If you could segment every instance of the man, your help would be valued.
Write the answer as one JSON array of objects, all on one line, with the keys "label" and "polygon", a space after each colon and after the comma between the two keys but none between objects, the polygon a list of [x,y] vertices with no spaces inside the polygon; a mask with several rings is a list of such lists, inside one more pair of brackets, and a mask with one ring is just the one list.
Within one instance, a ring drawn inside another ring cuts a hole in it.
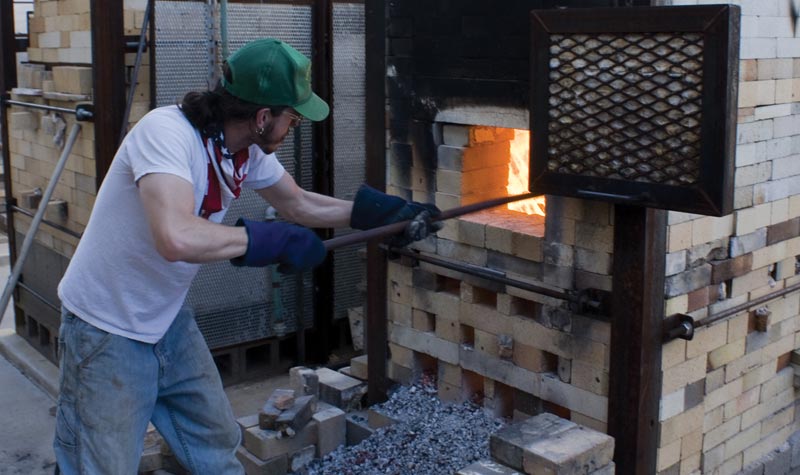
[{"label": "man", "polygon": [[[238,266],[278,265],[282,272],[306,271],[321,263],[327,254],[319,237],[307,227],[352,227],[363,229],[417,217],[401,239],[416,240],[436,230],[429,218],[439,212],[435,206],[409,202],[363,186],[351,202],[301,190],[272,153],[304,117],[316,122],[328,117],[329,106],[310,90],[310,61],[284,42],[264,38],[247,44],[228,59],[219,85],[213,91],[188,93],[180,105],[151,110],[130,132],[121,145],[99,191],[89,223],[58,289],[62,303],[61,348],[61,381],[54,446],[59,468],[65,474],[119,474],[136,472],[148,421],[152,421],[185,468],[196,474],[227,474],[244,472],[235,455],[241,436],[210,353],[190,311],[181,306],[200,263],[229,259]],[[235,226],[219,225],[231,201],[238,197],[242,186],[253,188],[285,218],[306,227],[281,222],[260,222],[240,219]]]}]

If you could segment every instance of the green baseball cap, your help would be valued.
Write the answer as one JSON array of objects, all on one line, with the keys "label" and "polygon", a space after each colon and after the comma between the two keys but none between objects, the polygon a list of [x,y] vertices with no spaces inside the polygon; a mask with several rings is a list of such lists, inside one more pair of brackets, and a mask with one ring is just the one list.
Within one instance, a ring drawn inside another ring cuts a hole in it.
[{"label": "green baseball cap", "polygon": [[290,106],[307,119],[318,121],[325,119],[329,113],[329,105],[312,91],[310,82],[311,66],[309,59],[289,45],[277,39],[265,38],[248,43],[231,55],[227,60],[231,81],[222,78],[222,85],[228,92],[242,100],[265,106]]}]

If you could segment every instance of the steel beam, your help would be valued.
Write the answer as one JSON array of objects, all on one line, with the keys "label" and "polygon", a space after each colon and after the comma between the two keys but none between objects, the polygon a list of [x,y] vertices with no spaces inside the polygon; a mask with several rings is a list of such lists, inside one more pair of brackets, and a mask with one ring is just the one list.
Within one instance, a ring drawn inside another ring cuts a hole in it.
[{"label": "steel beam", "polygon": [[5,225],[8,238],[10,264],[13,266],[16,260],[16,236],[14,222],[13,206],[15,202],[12,190],[10,147],[8,129],[8,108],[5,102],[9,97],[9,91],[17,86],[16,77],[16,46],[14,25],[13,0],[0,0],[0,142],[2,142],[3,178],[6,205],[5,209],[6,221]]},{"label": "steel beam", "polygon": [[[333,257],[330,253],[325,262],[314,270],[314,329],[308,357],[318,363],[325,363],[332,349],[331,334],[333,330]],[[315,0],[312,7],[313,77],[313,90],[332,107],[332,52],[331,48],[332,32],[332,0]],[[333,195],[333,149],[332,145],[333,129],[332,113],[326,120],[313,124],[312,158],[313,170],[313,187],[316,192],[327,195]],[[333,236],[331,229],[317,230],[323,240]]]},{"label": "steel beam", "polygon": [[661,366],[666,244],[666,211],[625,205],[616,205],[614,209],[614,239],[610,360],[609,388],[608,433],[615,438],[615,461],[618,474],[656,474],[659,420],[659,403],[661,396]]},{"label": "steel beam", "polygon": [[[366,110],[365,114],[366,182],[378,190],[385,190],[386,186],[385,112],[386,18],[386,0],[366,0],[365,7]],[[387,399],[388,383],[386,369],[388,357],[388,333],[386,300],[387,292],[387,265],[385,253],[379,248],[379,239],[373,239],[367,245],[367,300],[365,308],[366,338],[368,361],[368,404],[380,403]]]},{"label": "steel beam", "polygon": [[124,118],[126,84],[124,54],[125,48],[123,24],[123,0],[91,0],[91,16],[93,64],[93,98],[95,107],[94,128],[96,172],[96,183],[99,188],[116,152]]}]

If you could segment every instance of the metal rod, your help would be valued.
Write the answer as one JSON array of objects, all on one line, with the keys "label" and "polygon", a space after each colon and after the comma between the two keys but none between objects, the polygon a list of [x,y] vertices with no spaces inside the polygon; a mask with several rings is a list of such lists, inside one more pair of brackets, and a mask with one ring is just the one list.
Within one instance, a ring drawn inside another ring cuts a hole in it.
[{"label": "metal rod", "polygon": [[71,114],[76,114],[76,109],[71,109],[41,104],[29,103],[20,101],[12,100],[3,101],[7,104],[31,108]]},{"label": "metal rod", "polygon": [[[62,225],[53,222],[46,219],[41,220],[42,223],[67,234],[73,237],[80,239],[82,236],[82,234],[77,232]],[[30,217],[34,217],[36,215],[34,213],[24,208],[14,205],[10,205],[12,210],[20,213]]]},{"label": "metal rod", "polygon": [[145,10],[141,29],[136,57],[132,75],[130,88],[126,104],[118,144],[120,146],[127,132],[129,123],[129,119],[136,88],[138,84],[138,76],[148,27],[152,0],[148,0]]},{"label": "metal rod", "polygon": [[[343,247],[364,242],[374,238],[384,238],[398,233],[404,230],[411,220],[406,220],[390,224],[329,239],[323,242],[327,251],[334,250]],[[523,194],[493,199],[443,211],[434,221],[441,221],[452,218],[521,200],[528,199],[538,195],[532,193]]]},{"label": "metal rod", "polygon": [[390,252],[435,265],[457,271],[462,273],[476,276],[489,281],[496,282],[542,295],[553,298],[568,301],[572,301],[577,300],[571,294],[518,280],[509,278],[503,273],[492,269],[452,262],[442,259],[419,253],[403,248],[389,248]]},{"label": "metal rod", "polygon": [[46,188],[22,245],[18,258],[15,263],[1,298],[0,299],[0,322],[1,322],[13,291],[19,278],[27,255],[33,243],[34,238],[46,210],[49,201],[53,193],[76,140],[81,129],[80,123],[75,123],[72,128],[64,148]]},{"label": "metal rod", "polygon": [[778,298],[795,291],[800,291],[800,283],[799,283],[765,295],[728,309],[694,322],[694,328],[705,327],[713,324],[747,310],[753,307]]},{"label": "metal rod", "polygon": [[45,297],[22,282],[17,282],[17,286],[23,289],[34,297],[41,302],[54,310],[60,314],[61,310],[60,305],[53,304],[50,300]]}]

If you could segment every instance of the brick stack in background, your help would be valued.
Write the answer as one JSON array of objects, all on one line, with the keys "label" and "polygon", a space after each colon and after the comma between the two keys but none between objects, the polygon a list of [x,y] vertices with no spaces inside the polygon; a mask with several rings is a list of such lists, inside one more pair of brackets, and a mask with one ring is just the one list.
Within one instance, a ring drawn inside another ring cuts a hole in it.
[{"label": "brick stack in background", "polygon": [[[92,103],[92,66],[90,0],[35,0],[30,18],[29,31],[30,46],[26,52],[28,61],[18,66],[18,87],[11,91],[11,99],[23,102],[49,105],[74,110],[78,103]],[[76,116],[72,114],[61,114],[12,105],[9,110],[9,146],[13,196],[21,206],[34,213],[38,195],[46,188]],[[97,191],[94,134],[94,124],[89,121],[81,124],[82,128],[73,147],[45,215],[46,219],[80,234],[87,224]],[[50,301],[57,302],[56,286],[78,242],[78,238],[45,224],[37,231],[30,261],[24,272],[37,274],[37,279],[29,279],[27,284]],[[55,363],[57,346],[56,342],[59,314],[24,293],[17,305],[17,331]],[[132,124],[148,110],[150,98],[149,81],[149,55],[143,54],[130,118]],[[139,36],[147,0],[126,0],[124,4],[124,35]],[[16,213],[14,222],[18,244],[22,243],[32,220],[22,213]],[[136,54],[121,52],[132,72]]]},{"label": "brick stack in background", "polygon": [[[533,415],[545,410],[600,431],[606,431],[608,380],[609,326],[598,318],[570,313],[562,302],[424,263],[401,259],[389,262],[390,377],[402,381],[436,377],[440,398],[451,400],[471,399],[500,414]],[[781,0],[730,2],[742,6],[741,50],[734,214],[718,218],[669,212],[665,316],[687,312],[697,320],[800,282],[800,62],[800,25],[791,22],[790,2]],[[675,340],[665,345],[657,464],[658,474],[725,473],[761,466],[763,473],[789,473],[776,468],[784,453],[778,449],[799,429],[791,354],[800,347],[800,294],[793,292],[714,325],[699,329],[693,341]],[[430,6],[431,18],[421,18],[409,5],[390,8],[389,49],[389,139],[387,154],[390,192],[420,201],[433,199],[443,210],[474,201],[470,196],[492,188],[494,155],[470,161],[485,144],[485,127],[454,124],[458,108],[474,124],[500,124],[494,119],[508,112],[510,94],[482,84],[516,86],[525,79],[513,67],[514,53],[480,62],[474,71],[459,59],[465,44],[440,64],[428,58],[419,46],[442,30],[442,36],[458,31],[469,41],[478,41],[481,32],[467,31],[473,17],[487,14],[484,30],[493,29],[492,16],[473,1],[454,6],[444,1]],[[606,204],[548,196],[544,227],[521,232],[512,219],[496,214],[451,220],[437,237],[415,245],[417,249],[460,263],[495,269],[512,278],[569,290],[596,289],[611,291],[613,208]],[[653,3],[682,5],[708,2],[667,0]],[[463,185],[477,181],[482,190],[466,190]],[[457,98],[467,90],[472,96],[461,105]],[[462,69],[479,78],[469,84]],[[498,65],[494,72],[479,68],[488,64]],[[505,132],[495,128],[495,137],[501,142]],[[489,54],[489,49],[475,50],[474,55]],[[439,10],[452,7],[451,18]]]},{"label": "brick stack in background", "polygon": [[[424,263],[412,268],[403,259],[389,262],[390,377],[407,382],[428,372],[438,380],[439,396],[448,401],[473,400],[503,416],[528,416],[547,410],[605,432],[607,417],[609,324],[565,310],[565,302]],[[437,236],[413,247],[456,262],[498,270],[515,279],[569,289],[575,285],[610,290],[611,213],[608,205],[548,196],[547,208],[558,210],[544,218],[499,208],[447,222]],[[438,166],[434,179],[426,183],[420,180],[407,181],[397,168],[390,168],[391,192],[412,193],[416,200],[428,185],[435,191],[436,204],[445,209],[506,194],[505,185],[508,172],[508,145],[513,129],[435,123],[429,140],[436,149]],[[415,169],[423,162],[412,155],[410,177],[425,176]],[[395,143],[393,151],[406,147]]]},{"label": "brick stack in background", "polygon": [[[741,50],[734,214],[716,218],[672,212],[669,217],[666,302],[667,314],[688,313],[697,320],[800,282],[797,275],[800,252],[800,42],[789,15],[789,2],[767,0],[741,3]],[[704,473],[734,473],[746,467],[754,473],[787,474],[774,461],[776,450],[800,427],[796,415],[796,397],[790,363],[792,351],[800,347],[800,297],[794,292],[722,322],[699,330],[693,341],[675,340],[664,346],[660,444],[657,469],[663,474]],[[699,4],[695,1],[671,1],[672,5]]]}]

